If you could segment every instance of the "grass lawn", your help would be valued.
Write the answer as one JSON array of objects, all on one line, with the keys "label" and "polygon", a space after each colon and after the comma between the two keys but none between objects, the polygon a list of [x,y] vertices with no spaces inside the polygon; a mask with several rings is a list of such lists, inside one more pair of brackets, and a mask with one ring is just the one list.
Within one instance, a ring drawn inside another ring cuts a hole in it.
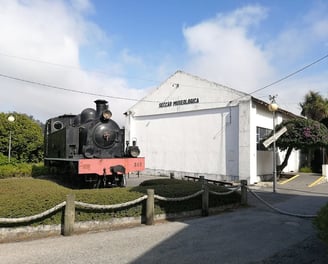
[{"label": "grass lawn", "polygon": [[[180,197],[192,194],[200,190],[201,187],[199,183],[177,180],[163,179],[147,181],[136,187],[120,188],[94,189],[84,189],[80,190],[68,188],[46,179],[24,178],[9,178],[0,180],[0,218],[12,218],[23,217],[37,214],[49,209],[66,200],[66,195],[71,193],[75,194],[76,200],[83,202],[104,205],[117,204],[130,201],[138,198],[144,195],[147,189],[154,189],[156,194],[167,197]],[[105,220],[113,217],[140,216],[143,212],[144,208],[143,203],[119,210],[97,210],[99,211],[80,209],[76,209],[76,221]],[[201,195],[192,199],[181,202],[170,202],[156,201],[155,206],[155,210],[156,214],[193,210],[201,208]],[[237,193],[224,196],[215,196],[210,195],[210,207],[215,207],[220,205],[239,202],[241,196]],[[44,224],[58,224],[62,222],[63,210],[61,210],[45,218],[29,224],[35,225]],[[209,188],[215,191],[225,191],[227,189],[212,185]],[[18,225],[6,225],[0,224],[0,226],[16,226]]]}]

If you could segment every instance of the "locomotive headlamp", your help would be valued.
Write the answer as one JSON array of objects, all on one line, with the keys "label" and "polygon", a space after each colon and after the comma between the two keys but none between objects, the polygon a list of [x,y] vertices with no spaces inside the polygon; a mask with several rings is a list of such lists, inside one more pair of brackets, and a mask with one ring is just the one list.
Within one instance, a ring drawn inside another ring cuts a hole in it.
[{"label": "locomotive headlamp", "polygon": [[137,140],[138,139],[134,138],[132,140],[132,146],[129,146],[129,141],[126,142],[127,146],[127,152],[128,156],[135,158],[139,156],[140,154],[140,150],[138,146],[135,144],[137,144]]},{"label": "locomotive headlamp", "polygon": [[111,111],[107,110],[106,110],[102,112],[102,118],[105,120],[109,120],[112,116],[112,115]]},{"label": "locomotive headlamp", "polygon": [[140,150],[138,146],[129,146],[128,149],[128,155],[134,158],[138,157],[140,154]]}]

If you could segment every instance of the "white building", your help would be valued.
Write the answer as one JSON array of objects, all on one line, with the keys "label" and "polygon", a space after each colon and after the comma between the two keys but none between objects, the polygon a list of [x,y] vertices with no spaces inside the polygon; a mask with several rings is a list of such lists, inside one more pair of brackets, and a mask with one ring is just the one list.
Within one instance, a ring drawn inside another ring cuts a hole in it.
[{"label": "white building", "polygon": [[[257,140],[265,133],[272,129],[273,125],[272,113],[268,109],[266,103],[247,94],[183,72],[177,71],[155,90],[136,104],[127,112],[126,135],[131,141],[137,138],[137,143],[141,150],[141,155],[146,157],[146,169],[144,173],[155,175],[173,175],[177,177],[203,175],[207,178],[219,180],[237,181],[245,178],[250,183],[258,182],[263,175],[272,175],[272,151],[266,150],[257,150]],[[293,152],[289,160],[289,164],[284,171],[297,171],[299,164],[299,152]],[[276,113],[276,124],[283,120],[295,117],[292,113],[279,109]],[[285,153],[279,153],[278,162],[282,159]]]}]

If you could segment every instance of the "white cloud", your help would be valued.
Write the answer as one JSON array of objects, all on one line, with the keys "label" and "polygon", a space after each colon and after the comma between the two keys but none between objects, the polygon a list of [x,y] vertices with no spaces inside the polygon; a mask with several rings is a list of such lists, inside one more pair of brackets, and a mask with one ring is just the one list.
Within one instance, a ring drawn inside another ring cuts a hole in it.
[{"label": "white cloud", "polygon": [[[287,27],[278,29],[277,33],[271,35],[269,39],[261,39],[262,34],[253,34],[253,32],[262,32],[266,30],[261,23],[264,19],[277,19],[268,16],[268,10],[258,5],[241,8],[229,13],[220,13],[215,18],[206,20],[189,27],[185,27],[183,31],[189,54],[189,59],[186,68],[189,72],[245,92],[252,92],[269,84],[299,69],[324,55],[328,41],[328,21],[327,17],[328,5],[313,5],[315,6],[301,17],[293,17],[293,23],[284,23]],[[268,101],[269,94],[278,94],[278,101],[284,109],[300,114],[299,104],[309,90],[319,91],[323,96],[328,97],[327,90],[327,71],[320,69],[319,65],[310,69],[315,71],[305,71],[285,81],[254,94],[263,100]],[[267,32],[264,37],[268,38]]]},{"label": "white cloud", "polygon": [[272,73],[272,69],[269,64],[265,53],[253,38],[248,36],[248,31],[249,27],[256,25],[266,16],[266,10],[258,6],[248,6],[227,14],[218,14],[216,18],[202,22],[194,26],[185,28],[183,32],[186,40],[191,58],[188,64],[188,70],[209,79],[242,91],[250,92],[260,86]]},{"label": "white cloud", "polygon": [[[89,1],[83,0],[69,2],[65,1],[45,1],[41,0],[21,1],[8,1],[2,0],[0,4],[0,31],[1,35],[0,50],[0,73],[5,75],[64,88],[106,95],[141,98],[143,92],[129,88],[124,80],[109,78],[104,75],[83,71],[80,64],[80,50],[83,45],[88,45],[97,47],[97,43],[102,43],[108,41],[106,34],[95,24],[85,19],[82,14],[93,11]],[[100,97],[73,93],[33,84],[4,78],[0,78],[0,83],[2,90],[0,111],[5,112],[14,111],[26,113],[44,122],[48,118],[66,113],[79,113],[83,108],[95,106],[92,101]],[[113,114],[122,125],[123,122],[123,112],[135,102],[107,98]],[[95,50],[95,55],[101,53],[101,49]],[[52,63],[43,63],[39,61],[50,62]]]},{"label": "white cloud", "polygon": [[[175,65],[180,65],[180,61],[187,56],[188,60],[184,69],[189,72],[245,92],[251,92],[305,65],[304,55],[310,60],[317,58],[314,52],[324,43],[328,44],[328,32],[327,5],[318,6],[297,20],[283,28],[269,39],[264,41],[254,32],[265,31],[262,27],[264,19],[277,19],[269,17],[269,10],[260,6],[247,6],[228,13],[220,13],[214,18],[205,20],[195,25],[184,27],[183,32],[187,47],[186,54],[182,50],[178,61],[172,54],[159,54],[158,50],[149,50],[135,55],[127,45],[120,50],[113,50],[112,36],[107,35],[100,27],[88,19],[88,15],[96,11],[89,0],[54,1],[46,0],[0,0],[0,74],[6,75],[65,88],[106,95],[133,98],[142,98],[147,92],[148,87],[142,90],[132,89],[124,78],[115,78],[111,76],[132,72],[135,87],[143,87],[142,79],[161,80],[147,84],[154,86],[169,76],[167,69],[177,70]],[[79,113],[84,107],[93,107],[93,102],[98,96],[79,94],[0,77],[1,92],[0,112],[18,111],[29,114],[43,121],[50,117],[66,113]],[[318,72],[310,78],[302,78],[298,75],[294,82],[285,82],[260,92],[261,99],[266,100],[269,94],[279,94],[278,101],[288,102],[289,106],[298,104],[309,89],[317,90],[327,97],[326,72]],[[122,124],[124,119],[122,113],[136,102],[104,97],[108,100],[115,119]],[[92,69],[113,73],[109,75],[83,70],[86,67]],[[156,61],[152,60],[153,52],[156,56]],[[294,103],[284,99],[292,98]]]},{"label": "white cloud", "polygon": [[293,78],[282,83],[275,89],[271,89],[272,93],[270,94],[276,94],[272,91],[279,91],[277,101],[280,107],[290,111],[297,114],[300,114],[301,110],[299,103],[303,101],[305,96],[310,90],[315,91],[320,93],[323,97],[328,98],[327,79],[325,76],[328,76],[328,70],[320,74],[311,76],[302,76],[297,78]]},{"label": "white cloud", "polygon": [[81,12],[86,11],[87,13],[92,12],[94,11],[93,7],[89,0],[71,0],[71,2],[73,6],[75,9],[80,11]]}]

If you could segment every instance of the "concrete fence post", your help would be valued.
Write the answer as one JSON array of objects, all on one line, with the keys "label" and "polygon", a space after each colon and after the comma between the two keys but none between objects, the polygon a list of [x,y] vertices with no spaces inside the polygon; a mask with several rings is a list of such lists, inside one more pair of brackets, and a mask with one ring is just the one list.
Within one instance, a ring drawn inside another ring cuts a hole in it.
[{"label": "concrete fence post", "polygon": [[199,177],[202,184],[202,189],[204,192],[202,194],[202,216],[208,216],[209,214],[209,191],[207,182],[204,177],[205,176],[201,176]]},{"label": "concrete fence post", "polygon": [[73,194],[68,194],[66,198],[66,203],[64,217],[64,227],[63,234],[64,236],[68,236],[72,235],[74,230],[75,214],[75,195]]},{"label": "concrete fence post", "polygon": [[146,208],[146,225],[153,225],[154,223],[154,189],[147,189],[147,193]]},{"label": "concrete fence post", "polygon": [[240,181],[241,185],[241,205],[246,205],[248,204],[247,189],[247,180],[242,180]]},{"label": "concrete fence post", "polygon": [[328,164],[322,164],[322,176],[324,176],[326,181],[328,181]]}]

